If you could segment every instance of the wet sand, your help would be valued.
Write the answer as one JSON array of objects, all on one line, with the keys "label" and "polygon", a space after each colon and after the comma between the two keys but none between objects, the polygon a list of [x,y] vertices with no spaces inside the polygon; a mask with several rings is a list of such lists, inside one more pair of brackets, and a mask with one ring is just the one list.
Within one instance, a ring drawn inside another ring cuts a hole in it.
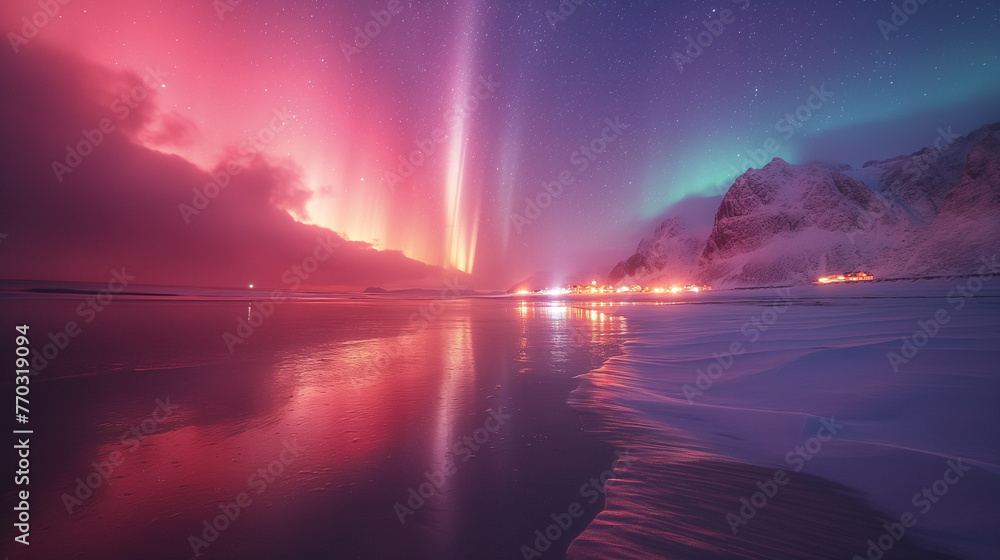
[{"label": "wet sand", "polygon": [[[431,301],[284,303],[230,355],[221,335],[249,313],[247,303],[123,299],[110,303],[32,382],[32,547],[13,558],[192,558],[273,558],[514,558],[557,506],[578,496],[579,483],[608,469],[614,458],[612,447],[583,432],[580,417],[566,402],[578,376],[617,352],[623,326],[596,324],[566,306],[525,305],[512,301],[449,301],[425,328],[415,330],[408,319]],[[77,298],[40,298],[2,302],[5,317],[20,317],[31,325],[32,344],[42,343],[76,315]],[[559,558],[574,536],[601,510],[602,498],[555,544],[545,557]],[[217,536],[203,524],[234,508],[242,494],[251,499]],[[421,500],[410,501],[410,489],[434,492]],[[88,476],[97,488],[77,488]],[[413,511],[401,516],[397,503]],[[158,399],[170,407],[157,412]]]}]

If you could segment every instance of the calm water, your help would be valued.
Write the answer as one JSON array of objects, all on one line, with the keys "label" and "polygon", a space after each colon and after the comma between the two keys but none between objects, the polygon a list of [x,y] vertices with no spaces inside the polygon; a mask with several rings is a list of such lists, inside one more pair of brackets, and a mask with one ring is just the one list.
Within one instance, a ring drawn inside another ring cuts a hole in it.
[{"label": "calm water", "polygon": [[[12,344],[15,324],[28,323],[35,353],[70,320],[82,324],[81,331],[31,381],[31,546],[9,546],[15,533],[8,531],[4,546],[15,558],[191,558],[196,550],[205,558],[358,558],[373,559],[522,558],[520,550],[568,504],[580,500],[580,485],[613,465],[614,449],[583,432],[583,419],[565,403],[579,376],[618,352],[620,339],[628,332],[626,319],[558,304],[520,302],[512,299],[452,301],[441,306],[431,301],[344,301],[284,303],[231,354],[222,337],[248,315],[248,302],[156,301],[118,298],[84,324],[79,298],[0,299]],[[544,555],[556,559],[603,505],[603,499],[584,506],[583,515]],[[409,320],[415,313],[430,319],[422,329]],[[224,527],[221,531],[206,529],[205,521]],[[14,499],[6,484],[5,504]],[[6,508],[6,528],[14,521]]]},{"label": "calm water", "polygon": [[[891,549],[883,559],[988,559],[1000,548],[1000,468],[997,419],[1000,286],[990,285],[960,306],[947,298],[955,282],[950,281],[725,292],[598,302],[573,297],[564,303],[503,298],[448,301],[365,299],[284,303],[252,331],[237,332],[238,321],[257,322],[247,300],[119,298],[98,313],[79,313],[80,296],[0,294],[0,309],[13,344],[16,324],[29,323],[33,351],[51,359],[31,381],[31,547],[10,546],[16,533],[8,529],[4,547],[14,559],[110,558],[467,559],[836,559],[875,557],[869,541],[882,538]],[[941,311],[949,314],[901,371],[894,371],[886,356]],[[790,479],[758,512],[744,513],[740,499],[760,500],[780,468]],[[885,523],[916,511],[917,521],[899,541],[884,534]],[[972,470],[955,484],[937,481],[950,460],[965,459]],[[910,497],[935,483],[948,495],[925,511]],[[834,438],[822,442],[814,437],[827,417],[843,424]],[[811,454],[797,465],[787,453],[804,444]],[[74,338],[60,336],[69,320],[83,324]],[[698,371],[714,367],[716,381],[698,384]],[[693,384],[703,391],[689,402],[683,386]],[[14,512],[5,507],[3,520],[10,529]],[[4,503],[16,502],[7,484]]]}]

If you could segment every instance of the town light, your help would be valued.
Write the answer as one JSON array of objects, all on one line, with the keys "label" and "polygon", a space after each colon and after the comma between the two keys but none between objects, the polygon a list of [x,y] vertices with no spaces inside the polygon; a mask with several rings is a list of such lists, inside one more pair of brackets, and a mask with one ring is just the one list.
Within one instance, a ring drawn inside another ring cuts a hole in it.
[{"label": "town light", "polygon": [[708,291],[712,288],[706,285],[702,286],[688,285],[681,287],[676,286],[669,288],[659,287],[653,288],[636,284],[616,287],[611,285],[598,285],[595,279],[588,284],[561,287],[545,288],[534,291],[523,289],[519,290],[515,293],[519,295],[529,294],[556,295],[579,294],[611,294],[634,293],[664,293],[695,292]]},{"label": "town light", "polygon": [[851,272],[834,276],[828,276],[820,277],[816,282],[821,284],[847,282],[868,281],[873,281],[874,277],[872,273],[863,271],[858,272]]}]

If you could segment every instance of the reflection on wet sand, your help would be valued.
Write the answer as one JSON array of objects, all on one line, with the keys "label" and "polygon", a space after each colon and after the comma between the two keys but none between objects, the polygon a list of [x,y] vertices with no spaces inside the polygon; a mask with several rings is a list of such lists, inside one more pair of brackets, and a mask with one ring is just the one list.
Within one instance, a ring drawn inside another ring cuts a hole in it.
[{"label": "reflection on wet sand", "polygon": [[[61,440],[39,448],[36,525],[28,558],[145,558],[188,558],[199,552],[205,558],[511,558],[529,528],[549,514],[549,504],[577,490],[563,482],[606,469],[614,450],[581,431],[579,417],[565,404],[577,376],[616,352],[624,326],[601,322],[567,306],[522,305],[515,302],[448,302],[441,314],[420,329],[407,320],[425,301],[285,303],[232,355],[219,338],[246,310],[246,303],[120,301],[89,334],[92,344],[73,346],[39,378],[39,400],[50,409],[39,411],[39,431]],[[177,410],[135,443],[122,444],[121,434],[148,416],[157,399],[169,398]],[[62,500],[116,451],[124,456],[69,514]],[[72,311],[73,301],[27,304],[11,312],[35,314],[40,333]],[[430,480],[437,483],[418,509],[401,523],[394,506]]]}]

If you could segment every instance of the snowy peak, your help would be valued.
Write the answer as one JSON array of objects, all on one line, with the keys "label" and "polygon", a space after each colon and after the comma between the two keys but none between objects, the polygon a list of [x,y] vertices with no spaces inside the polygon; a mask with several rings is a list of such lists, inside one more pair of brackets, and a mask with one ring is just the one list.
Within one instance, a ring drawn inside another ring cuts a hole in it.
[{"label": "snowy peak", "polygon": [[675,213],[662,221],[650,238],[643,239],[639,244],[636,253],[614,267],[608,277],[612,283],[621,285],[643,283],[651,279],[666,283],[688,284],[692,269],[696,266],[712,226],[712,215],[718,207],[720,197],[690,199],[683,201],[675,207]]},{"label": "snowy peak", "polygon": [[[683,216],[673,215],[664,220],[650,238],[642,240],[635,254],[618,264],[608,277],[612,282],[648,284],[658,280],[708,282],[720,287],[765,285],[810,282],[823,275],[857,269],[873,270],[878,277],[904,277],[922,274],[965,274],[980,257],[1000,249],[1000,123],[984,127],[962,138],[942,128],[935,147],[883,161],[868,161],[861,169],[820,163],[794,165],[776,158],[761,169],[750,169],[737,179],[719,203],[710,229],[698,231],[685,226]],[[959,234],[969,239],[962,245]]]},{"label": "snowy peak", "polygon": [[970,149],[965,169],[954,188],[945,196],[936,219],[915,241],[914,259],[910,264],[913,269],[923,269],[926,274],[945,273],[957,269],[964,269],[981,259],[996,255],[1000,238],[1000,130],[981,139]]}]

